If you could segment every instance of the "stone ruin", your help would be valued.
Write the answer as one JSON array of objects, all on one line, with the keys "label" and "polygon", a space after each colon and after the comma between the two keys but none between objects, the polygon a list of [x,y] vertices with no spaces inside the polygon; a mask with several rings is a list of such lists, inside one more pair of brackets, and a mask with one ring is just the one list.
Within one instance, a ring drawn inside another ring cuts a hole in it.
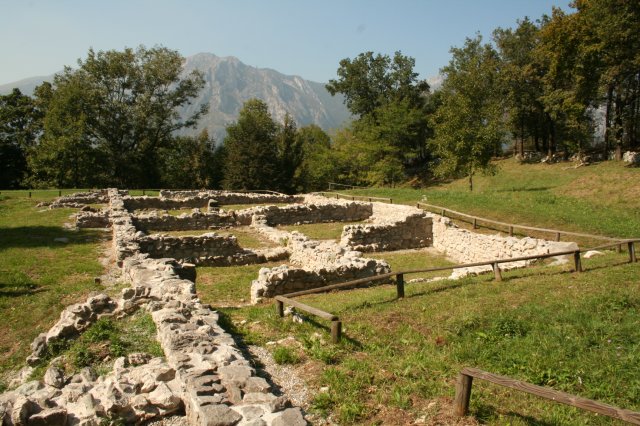
[{"label": "stone ruin", "polygon": [[[18,387],[0,396],[0,417],[3,425],[47,424],[96,425],[103,419],[118,418],[127,423],[139,423],[177,413],[186,415],[189,425],[306,425],[302,410],[277,393],[264,378],[259,377],[232,337],[220,327],[217,312],[196,297],[194,264],[220,266],[257,263],[287,259],[289,265],[261,269],[251,285],[252,303],[277,295],[391,272],[385,261],[363,257],[363,253],[433,246],[453,260],[460,263],[547,253],[565,250],[576,245],[533,239],[480,234],[458,228],[451,220],[413,207],[329,199],[314,195],[296,196],[208,191],[161,191],[159,197],[131,197],[124,191],[111,189],[62,197],[50,204],[49,208],[74,207],[102,203],[109,205],[100,211],[84,209],[76,215],[77,227],[111,228],[114,257],[129,285],[115,300],[104,294],[94,295],[85,302],[67,307],[54,327],[35,339]],[[124,317],[142,309],[151,313],[166,358],[151,358],[143,353],[117,359],[112,372],[96,379],[88,369],[68,378],[53,363],[46,372],[43,383],[27,380],[33,366],[42,361],[49,345],[58,340],[75,338],[101,317]],[[363,222],[345,226],[339,242],[313,240],[297,232],[283,231],[278,225],[319,222]],[[258,234],[280,246],[274,249],[252,250],[241,247],[235,237],[217,234],[215,230],[230,229],[237,226],[249,226]],[[203,230],[212,232],[198,236],[148,235],[150,231]],[[225,204],[258,204],[263,203],[288,204],[255,207],[228,212],[217,208]],[[191,213],[177,216],[140,210],[175,208],[194,208]],[[492,270],[487,267],[456,271],[457,275]],[[500,267],[521,267],[525,262],[514,262]]]}]

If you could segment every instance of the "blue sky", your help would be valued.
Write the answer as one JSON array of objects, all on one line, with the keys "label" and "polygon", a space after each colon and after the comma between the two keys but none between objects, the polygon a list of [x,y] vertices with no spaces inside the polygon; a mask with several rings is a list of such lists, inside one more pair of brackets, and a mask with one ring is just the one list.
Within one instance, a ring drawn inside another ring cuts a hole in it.
[{"label": "blue sky", "polygon": [[220,56],[235,56],[248,65],[275,69],[283,73],[299,75],[306,79],[323,82],[335,77],[339,60],[366,51],[390,54],[398,50],[416,59],[416,69],[422,79],[436,75],[439,69],[448,63],[450,46],[461,46],[466,38],[479,32],[487,39],[495,27],[513,27],[518,19],[528,16],[533,19],[550,13],[553,5],[570,11],[567,0],[256,0],[0,0],[0,85],[28,77],[51,74],[62,69],[64,65],[75,65],[78,58],[84,58],[88,49],[105,50],[128,47],[161,45],[177,50],[186,57],[200,52],[210,52]]}]

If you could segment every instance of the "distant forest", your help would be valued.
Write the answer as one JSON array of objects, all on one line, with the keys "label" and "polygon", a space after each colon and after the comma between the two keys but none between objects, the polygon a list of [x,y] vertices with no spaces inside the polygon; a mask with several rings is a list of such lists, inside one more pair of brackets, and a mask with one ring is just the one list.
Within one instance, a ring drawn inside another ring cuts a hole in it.
[{"label": "distant forest", "polygon": [[[478,35],[451,49],[450,63],[441,70],[444,80],[442,87],[434,91],[414,71],[415,61],[398,51],[392,56],[368,52],[340,61],[336,77],[326,85],[331,94],[342,94],[354,119],[349,126],[329,135],[314,125],[299,128],[289,115],[281,123],[274,121],[265,102],[255,98],[245,103],[236,122],[228,126],[225,141],[214,141],[206,132],[194,137],[176,136],[181,129],[193,128],[206,110],[204,106],[190,117],[180,117],[176,109],[194,99],[205,83],[198,71],[180,78],[183,60],[178,52],[162,47],[89,52],[75,69],[68,67],[51,82],[38,86],[32,96],[23,95],[18,89],[0,98],[0,188],[86,187],[271,189],[289,193],[326,189],[329,181],[355,185],[394,185],[410,182],[418,185],[434,178],[468,176],[471,189],[475,173],[492,173],[491,158],[509,153],[524,158],[529,151],[562,158],[587,153],[620,160],[625,150],[640,150],[640,2],[627,0],[574,0],[572,14],[556,9],[536,20],[521,19],[515,28],[496,28],[489,43]],[[602,138],[595,138],[596,126],[602,127]]]}]

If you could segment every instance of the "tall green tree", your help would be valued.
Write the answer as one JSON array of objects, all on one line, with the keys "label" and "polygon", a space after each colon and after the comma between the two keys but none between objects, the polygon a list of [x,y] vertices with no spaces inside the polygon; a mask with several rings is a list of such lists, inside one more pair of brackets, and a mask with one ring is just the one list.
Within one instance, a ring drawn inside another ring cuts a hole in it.
[{"label": "tall green tree", "polygon": [[217,157],[221,154],[216,147],[215,140],[211,138],[205,128],[197,137],[181,136],[174,138],[170,145],[160,150],[162,187],[181,189],[196,189],[219,188],[221,183],[220,162]]},{"label": "tall green tree", "polygon": [[337,73],[339,78],[329,82],[326,87],[331,94],[343,93],[346,105],[357,118],[353,125],[352,134],[358,150],[364,149],[366,156],[363,166],[367,169],[368,183],[386,184],[402,179],[404,174],[411,168],[424,167],[428,156],[426,145],[426,139],[429,132],[426,105],[426,96],[430,90],[426,81],[418,79],[418,75],[414,70],[415,60],[396,51],[393,57],[365,52],[352,60],[348,58],[341,61]]},{"label": "tall green tree", "polygon": [[[614,146],[617,160],[621,159],[623,146],[635,149],[640,147],[640,33],[640,3],[636,1],[620,0],[575,0],[573,5],[577,10],[575,16],[576,24],[579,28],[581,40],[580,53],[582,58],[589,58],[591,77],[597,78],[598,92],[597,105],[605,105],[606,110],[605,125],[605,151]],[[583,64],[578,65],[584,69]]]},{"label": "tall green tree", "polygon": [[302,147],[300,141],[297,136],[298,130],[295,122],[291,116],[287,113],[282,124],[277,131],[275,140],[278,153],[278,169],[279,175],[278,182],[278,186],[281,191],[290,194],[295,193],[298,184],[296,181],[296,172],[303,160]]},{"label": "tall green tree", "polygon": [[240,112],[237,122],[227,127],[227,135],[224,141],[226,156],[224,179],[223,186],[227,189],[274,189],[278,184],[280,178],[278,149],[276,139],[278,127],[270,115],[266,103],[258,99],[252,99],[245,102]]},{"label": "tall green tree", "polygon": [[539,42],[539,27],[527,18],[519,21],[516,29],[509,29],[497,28],[493,33],[500,60],[500,81],[506,93],[506,106],[508,114],[508,123],[509,129],[514,139],[514,153],[524,154],[526,140],[533,139],[535,150],[547,149],[548,140],[545,123],[544,106],[540,99],[543,93],[542,76],[536,62],[535,50]]},{"label": "tall green tree", "polygon": [[[78,61],[78,69],[67,68],[54,79],[55,90],[52,101],[58,104],[60,109],[74,110],[75,106],[65,102],[68,87],[82,87],[83,135],[89,138],[89,144],[101,153],[106,172],[103,184],[116,185],[124,187],[155,186],[159,183],[160,176],[158,155],[159,149],[171,144],[174,132],[183,128],[194,126],[199,118],[207,110],[204,105],[193,115],[184,119],[180,117],[177,108],[191,101],[205,83],[198,71],[181,78],[183,58],[175,51],[162,47],[147,48],[141,46],[136,49],[127,48],[122,51],[95,51],[90,49],[86,59]],[[53,127],[64,128],[77,128],[73,114],[56,114],[61,122]]]},{"label": "tall green tree", "polygon": [[22,94],[20,90],[16,88],[8,95],[0,96],[0,189],[11,189],[21,187],[27,171],[27,156],[28,152],[34,144],[40,132],[42,115],[36,104],[32,98]]},{"label": "tall green tree", "polygon": [[504,126],[503,117],[504,109],[498,74],[499,62],[496,51],[488,44],[483,44],[481,36],[477,35],[474,39],[467,39],[463,47],[451,49],[452,57],[448,65],[441,70],[446,79],[441,90],[441,104],[433,117],[435,135],[431,145],[440,159],[434,172],[441,176],[469,176],[469,189],[473,191],[473,177],[477,172],[492,172],[491,158],[495,153],[500,152],[504,134]]},{"label": "tall green tree", "polygon": [[326,189],[328,185],[336,177],[336,161],[333,157],[331,139],[327,133],[322,130],[319,126],[312,124],[299,129],[297,135],[298,144],[301,148],[302,156],[302,161],[296,172],[295,180],[298,185],[296,189],[299,192],[317,191]]}]

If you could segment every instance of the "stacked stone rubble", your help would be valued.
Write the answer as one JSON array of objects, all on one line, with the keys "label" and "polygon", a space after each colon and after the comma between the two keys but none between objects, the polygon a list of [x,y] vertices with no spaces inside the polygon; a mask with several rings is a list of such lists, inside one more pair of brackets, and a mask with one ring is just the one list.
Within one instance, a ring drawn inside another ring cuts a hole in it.
[{"label": "stacked stone rubble", "polygon": [[238,192],[213,190],[199,191],[201,190],[185,191],[161,190],[159,195],[163,198],[170,199],[181,199],[198,196],[215,199],[220,205],[243,204],[258,204],[281,203],[294,203],[302,201],[302,197],[268,192],[264,193],[254,192]]}]

